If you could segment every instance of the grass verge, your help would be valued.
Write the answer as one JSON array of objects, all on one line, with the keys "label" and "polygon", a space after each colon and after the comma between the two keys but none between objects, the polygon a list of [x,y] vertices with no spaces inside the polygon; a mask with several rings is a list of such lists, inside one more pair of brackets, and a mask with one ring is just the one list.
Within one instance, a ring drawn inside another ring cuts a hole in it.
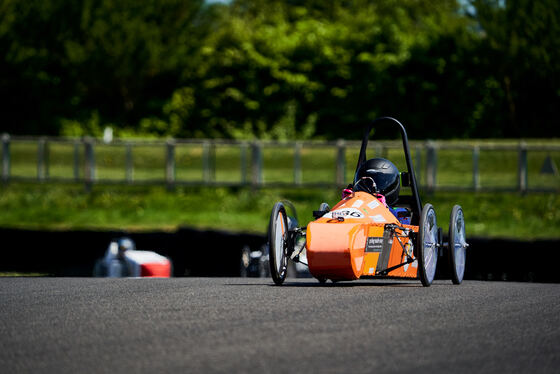
[{"label": "grass verge", "polygon": [[[300,225],[304,225],[312,219],[311,213],[324,201],[333,206],[340,198],[340,191],[313,189],[270,189],[254,190],[247,188],[207,188],[179,187],[171,192],[160,186],[95,186],[93,192],[86,193],[82,185],[36,184],[13,183],[0,187],[0,227],[64,230],[83,229],[114,229],[134,231],[143,230],[173,230],[181,226],[261,233],[265,233],[271,208],[275,201],[286,199],[293,202],[298,211]],[[522,196],[515,193],[438,193],[432,196],[423,196],[423,203],[431,202],[436,209],[439,224],[447,232],[449,215],[454,204],[462,205],[465,215],[468,235],[487,237],[502,237],[527,239],[560,237],[560,195],[552,193],[535,193]]]}]

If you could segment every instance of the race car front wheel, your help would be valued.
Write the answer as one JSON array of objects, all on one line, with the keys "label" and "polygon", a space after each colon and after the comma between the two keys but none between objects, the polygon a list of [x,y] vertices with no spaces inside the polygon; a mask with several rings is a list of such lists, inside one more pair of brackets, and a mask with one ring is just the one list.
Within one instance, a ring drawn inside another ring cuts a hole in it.
[{"label": "race car front wheel", "polygon": [[459,284],[462,282],[464,275],[466,259],[466,249],[467,247],[465,231],[465,223],[462,209],[459,205],[455,205],[452,210],[450,219],[449,234],[449,255],[451,275],[452,282],[455,284]]},{"label": "race car front wheel", "polygon": [[280,201],[274,205],[271,214],[268,232],[269,254],[269,260],[271,275],[273,280],[276,285],[280,285],[285,281],[287,270],[287,254],[289,238],[287,217],[284,205]]},{"label": "race car front wheel", "polygon": [[438,254],[439,238],[438,229],[435,211],[431,204],[426,204],[423,209],[421,214],[420,221],[418,239],[418,248],[419,276],[423,286],[430,286],[435,276]]}]

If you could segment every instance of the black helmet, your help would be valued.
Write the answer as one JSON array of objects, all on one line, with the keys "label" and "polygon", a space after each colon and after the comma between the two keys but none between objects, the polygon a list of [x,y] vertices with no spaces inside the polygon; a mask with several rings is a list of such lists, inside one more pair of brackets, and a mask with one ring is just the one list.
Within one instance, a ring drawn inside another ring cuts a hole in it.
[{"label": "black helmet", "polygon": [[356,174],[354,182],[354,190],[359,191],[363,191],[371,193],[378,193],[384,195],[388,205],[392,205],[396,203],[400,190],[400,181],[399,172],[396,166],[389,160],[381,158],[374,158],[368,160],[360,166]]}]

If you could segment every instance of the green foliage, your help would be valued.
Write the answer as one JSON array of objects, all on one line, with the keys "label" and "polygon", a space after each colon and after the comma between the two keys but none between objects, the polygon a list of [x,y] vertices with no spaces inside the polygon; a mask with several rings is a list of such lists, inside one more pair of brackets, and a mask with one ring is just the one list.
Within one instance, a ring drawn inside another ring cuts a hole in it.
[{"label": "green foliage", "polygon": [[444,0],[436,2],[425,0],[332,0],[241,0],[210,4],[202,0],[110,0],[77,2],[68,0],[0,0],[0,108],[4,114],[2,130],[17,134],[96,134],[110,124],[118,136],[153,136],[299,139],[357,137],[365,123],[383,114],[401,118],[415,138],[504,137],[544,137],[560,135],[555,119],[560,115],[560,25],[558,0],[474,0],[470,1]]},{"label": "green foliage", "polygon": [[381,114],[384,110],[378,103],[385,97],[384,86],[388,84],[389,69],[408,61],[412,47],[427,45],[430,36],[442,28],[436,25],[453,9],[454,1],[446,1],[435,7],[428,6],[427,2],[404,1],[397,6],[390,1],[372,3],[365,1],[351,3],[336,1],[326,7],[318,2],[253,2],[237,1],[229,8],[220,25],[223,32],[213,36],[213,47],[206,50],[209,64],[198,71],[200,83],[195,90],[195,106],[191,116],[181,117],[185,124],[192,120],[206,123],[205,131],[208,136],[237,136],[238,127],[259,138],[276,137],[306,138],[311,136],[338,137],[358,134],[363,124]]},{"label": "green foliage", "polygon": [[163,105],[171,94],[184,69],[189,69],[198,62],[193,56],[203,43],[208,23],[205,19],[207,13],[202,0],[185,2],[178,0],[115,1],[111,0],[78,2],[61,0],[25,1],[2,0],[0,16],[0,50],[7,51],[0,61],[2,103],[3,114],[7,116],[5,131],[17,133],[56,134],[70,126],[75,130],[76,124],[83,123],[81,132],[90,132],[91,119],[98,117],[97,121],[104,127],[106,123],[115,123],[122,127],[137,127],[141,118],[160,115]]},{"label": "green foliage", "polygon": [[481,122],[495,120],[491,135],[529,136],[535,132],[545,137],[558,132],[556,122],[559,114],[560,88],[560,2],[553,0],[513,0],[505,2],[497,0],[476,0],[472,2],[477,11],[476,17],[484,34],[476,54],[482,58],[480,66],[487,75],[486,81],[492,85],[492,91],[488,92],[486,112]]}]

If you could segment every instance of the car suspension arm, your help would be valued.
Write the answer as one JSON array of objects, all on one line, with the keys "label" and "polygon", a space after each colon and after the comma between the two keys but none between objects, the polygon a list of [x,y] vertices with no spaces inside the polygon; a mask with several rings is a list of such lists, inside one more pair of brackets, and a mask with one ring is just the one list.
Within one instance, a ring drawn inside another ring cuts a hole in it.
[{"label": "car suspension arm", "polygon": [[376,275],[381,275],[385,276],[386,275],[390,272],[401,267],[411,263],[415,261],[416,260],[412,258],[408,258],[405,262],[402,263],[386,269],[382,270],[376,272]]}]

